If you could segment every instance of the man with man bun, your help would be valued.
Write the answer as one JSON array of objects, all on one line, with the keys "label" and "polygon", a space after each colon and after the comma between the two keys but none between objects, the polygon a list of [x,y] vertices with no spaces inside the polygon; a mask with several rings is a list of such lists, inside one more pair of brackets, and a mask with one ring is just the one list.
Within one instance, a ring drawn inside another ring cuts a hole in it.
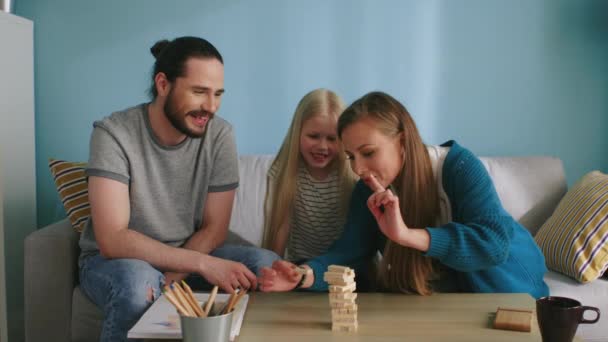
[{"label": "man with man bun", "polygon": [[150,49],[156,60],[153,73],[153,83],[150,89],[152,101],[117,112],[95,123],[90,143],[90,156],[87,170],[91,216],[80,240],[81,253],[79,261],[81,289],[104,313],[101,341],[125,341],[129,330],[160,294],[163,285],[196,275],[230,293],[239,288],[257,288],[256,275],[260,267],[270,265],[279,257],[272,252],[254,247],[223,245],[228,229],[236,189],[239,183],[236,146],[232,126],[216,115],[224,90],[224,69],[222,56],[214,46],[204,39],[193,37],[182,37],[169,41],[159,41]]}]

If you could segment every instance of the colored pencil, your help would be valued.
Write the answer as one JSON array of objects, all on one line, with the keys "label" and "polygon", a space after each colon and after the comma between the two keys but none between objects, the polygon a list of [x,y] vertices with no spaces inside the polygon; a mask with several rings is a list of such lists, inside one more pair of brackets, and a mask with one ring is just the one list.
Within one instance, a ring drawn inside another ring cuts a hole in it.
[{"label": "colored pencil", "polygon": [[202,309],[193,293],[191,289],[183,279],[182,282],[183,288],[187,298],[190,302],[193,307],[194,310],[198,317],[204,317],[207,315],[206,314]]},{"label": "colored pencil", "polygon": [[186,316],[190,316],[187,311],[183,308],[181,304],[176,300],[174,296],[164,289],[163,288],[163,293],[168,301],[172,304],[174,305],[174,306],[181,315]]},{"label": "colored pencil", "polygon": [[204,308],[206,315],[210,315],[210,311],[212,307],[214,301],[216,297],[219,288],[218,288],[217,284],[212,290]]}]

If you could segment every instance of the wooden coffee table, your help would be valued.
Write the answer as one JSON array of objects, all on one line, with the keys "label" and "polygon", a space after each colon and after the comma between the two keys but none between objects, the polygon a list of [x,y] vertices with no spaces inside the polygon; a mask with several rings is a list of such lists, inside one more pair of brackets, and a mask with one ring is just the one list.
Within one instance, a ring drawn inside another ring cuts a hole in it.
[{"label": "wooden coffee table", "polygon": [[531,332],[518,332],[492,329],[492,323],[497,307],[521,308],[535,310],[535,300],[527,294],[437,294],[426,297],[411,295],[368,293],[359,293],[357,298],[359,327],[357,333],[331,332],[331,314],[327,293],[291,292],[287,293],[252,293],[238,341],[290,342],[309,341],[446,341],[542,341],[534,313]]}]

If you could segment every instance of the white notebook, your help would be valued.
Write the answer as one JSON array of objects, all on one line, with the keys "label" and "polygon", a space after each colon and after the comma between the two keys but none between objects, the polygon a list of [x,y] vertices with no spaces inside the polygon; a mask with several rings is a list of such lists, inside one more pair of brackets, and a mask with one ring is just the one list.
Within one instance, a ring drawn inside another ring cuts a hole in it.
[{"label": "white notebook", "polygon": [[[181,339],[182,337],[179,317],[174,306],[163,295],[158,298],[133,327],[128,331],[128,338],[170,339]],[[248,302],[249,296],[247,293],[239,302],[235,308],[232,323],[230,340],[233,341],[239,334]],[[195,293],[196,300],[201,304],[207,300],[209,293]],[[215,302],[226,302],[230,294],[217,294]]]}]

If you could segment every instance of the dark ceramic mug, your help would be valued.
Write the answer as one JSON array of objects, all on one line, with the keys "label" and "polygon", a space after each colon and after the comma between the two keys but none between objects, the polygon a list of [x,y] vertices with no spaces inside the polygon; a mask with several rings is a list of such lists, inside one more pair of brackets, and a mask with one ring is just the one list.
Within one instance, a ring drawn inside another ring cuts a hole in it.
[{"label": "dark ceramic mug", "polygon": [[[576,332],[579,323],[586,324],[596,323],[600,317],[600,309],[589,306],[582,306],[580,302],[574,299],[563,297],[550,296],[541,298],[536,301],[536,307],[538,322],[543,342],[568,342],[572,341]],[[590,320],[584,318],[584,311],[596,311],[596,319]]]}]

